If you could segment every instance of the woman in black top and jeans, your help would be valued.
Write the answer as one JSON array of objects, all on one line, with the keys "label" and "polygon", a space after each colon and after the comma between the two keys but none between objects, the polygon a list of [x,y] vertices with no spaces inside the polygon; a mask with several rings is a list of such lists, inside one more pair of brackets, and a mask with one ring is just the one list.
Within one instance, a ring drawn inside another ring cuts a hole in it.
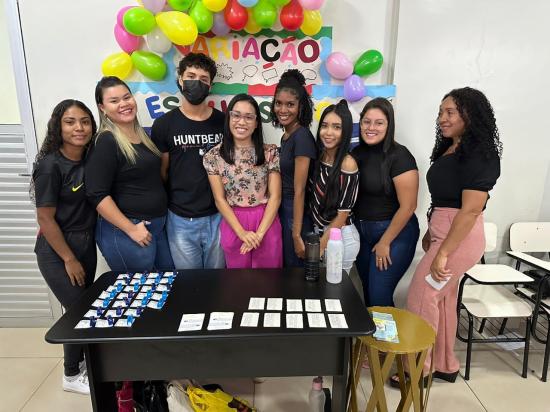
[{"label": "woman in black top and jeans", "polygon": [[[48,123],[47,134],[37,156],[31,183],[31,193],[34,197],[37,209],[37,218],[40,229],[36,242],[35,251],[39,268],[46,282],[63,307],[67,309],[81,297],[85,289],[93,283],[96,267],[96,250],[93,233],[96,220],[96,213],[86,200],[84,185],[84,169],[83,158],[89,143],[96,130],[96,126],[92,113],[82,102],[75,100],[64,100],[55,107]],[[85,394],[89,394],[88,380],[83,359],[83,349],[81,345],[64,345],[64,373],[62,384],[64,390]]]},{"label": "woman in black top and jeans", "polygon": [[355,224],[361,237],[361,245],[356,264],[363,285],[364,297],[366,306],[394,306],[393,293],[398,283],[409,267],[414,256],[419,235],[419,224],[414,212],[416,208],[418,191],[418,173],[415,160],[406,147],[394,141],[395,126],[393,106],[386,98],[375,98],[367,103],[360,114],[360,144],[351,152],[358,164],[360,172],[359,194],[354,208]]},{"label": "woman in black top and jeans", "polygon": [[161,155],[159,151],[140,125],[137,119],[137,105],[128,87],[122,80],[112,77],[105,77],[97,84],[95,96],[100,114],[100,129],[86,165],[86,190],[88,198],[99,213],[96,235],[97,244],[111,269],[115,271],[148,271],[154,269],[173,269],[173,263],[168,246],[165,228],[167,209],[167,197],[161,177]]},{"label": "woman in black top and jeans", "polygon": [[275,91],[271,106],[271,117],[273,125],[285,129],[280,144],[280,164],[282,183],[282,198],[279,214],[282,226],[284,267],[301,267],[304,263],[305,246],[303,237],[314,229],[307,209],[306,188],[307,182],[312,173],[314,161],[317,155],[315,140],[309,128],[313,118],[313,103],[305,87],[305,78],[297,69],[290,69],[283,73]]}]

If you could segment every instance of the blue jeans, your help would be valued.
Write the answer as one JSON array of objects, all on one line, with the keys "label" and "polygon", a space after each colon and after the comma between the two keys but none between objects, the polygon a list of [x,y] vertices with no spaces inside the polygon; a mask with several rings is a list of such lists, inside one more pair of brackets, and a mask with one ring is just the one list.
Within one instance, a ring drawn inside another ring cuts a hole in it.
[{"label": "blue jeans", "polygon": [[[151,219],[147,227],[152,236],[152,241],[148,246],[142,247],[134,241],[124,232],[101,217],[98,218],[96,229],[96,241],[99,248],[112,271],[127,271],[131,272],[144,271],[150,271],[154,269],[163,270],[170,270],[174,269],[174,265],[170,252],[166,235],[165,224],[166,216]],[[142,220],[129,218],[134,224],[138,223]]]},{"label": "blue jeans", "polygon": [[208,269],[225,268],[225,261],[223,252],[220,242],[220,232],[219,228],[221,220],[221,215],[217,213],[213,215],[197,218],[183,218],[168,210],[167,223],[167,232],[170,248],[175,265],[177,269]]},{"label": "blue jeans", "polygon": [[[283,250],[283,263],[284,267],[304,267],[304,261],[295,254],[293,238],[292,237],[293,213],[293,198],[289,197],[283,197],[281,203],[279,210],[279,216],[282,228]],[[306,212],[304,212],[301,235],[304,240],[307,233],[313,232],[313,225],[311,219]]]},{"label": "blue jeans", "polygon": [[414,256],[419,235],[419,223],[414,214],[399,234],[390,245],[390,255],[392,263],[387,270],[380,271],[376,266],[376,258],[371,249],[376,245],[390,224],[392,220],[378,221],[359,221],[355,223],[360,235],[361,246],[356,262],[357,269],[362,282],[366,306],[394,306],[393,295],[396,286],[407,270],[411,263]]}]

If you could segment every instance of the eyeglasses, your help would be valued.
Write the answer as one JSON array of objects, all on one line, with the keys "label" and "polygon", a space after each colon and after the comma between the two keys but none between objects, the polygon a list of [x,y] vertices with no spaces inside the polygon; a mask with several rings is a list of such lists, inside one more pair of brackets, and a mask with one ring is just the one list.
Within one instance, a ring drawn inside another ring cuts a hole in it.
[{"label": "eyeglasses", "polygon": [[241,120],[242,118],[247,123],[251,123],[255,121],[257,116],[254,114],[243,114],[237,111],[229,111],[230,118],[234,121],[237,122]]},{"label": "eyeglasses", "polygon": [[366,119],[364,119],[360,121],[360,123],[363,128],[367,128],[371,126],[375,127],[376,128],[383,127],[387,124],[383,121],[373,121]]}]

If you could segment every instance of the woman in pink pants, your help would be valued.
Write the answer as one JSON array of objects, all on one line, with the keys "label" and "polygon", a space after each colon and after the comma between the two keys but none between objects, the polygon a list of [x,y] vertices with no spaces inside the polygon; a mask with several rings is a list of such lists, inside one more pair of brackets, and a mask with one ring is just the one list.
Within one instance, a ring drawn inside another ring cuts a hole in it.
[{"label": "woman in pink pants", "polygon": [[[431,166],[427,174],[427,180],[432,200],[429,227],[422,241],[422,247],[426,253],[417,267],[408,294],[407,309],[425,319],[436,331],[435,355],[433,360],[435,367],[434,377],[454,383],[459,370],[459,362],[454,352],[454,346],[457,327],[457,295],[459,280],[465,272],[478,262],[484,252],[485,242],[483,227],[483,214],[489,195],[500,174],[500,159],[502,148],[492,107],[482,92],[467,87],[453,90],[444,97],[441,103],[436,128],[436,141],[431,158]],[[427,278],[443,285],[439,290],[428,283]],[[427,357],[424,370],[428,371],[431,359]]]},{"label": "woman in pink pants", "polygon": [[225,255],[227,268],[282,268],[282,236],[278,210],[281,200],[281,181],[278,150],[275,145],[263,143],[263,139],[260,112],[257,102],[250,95],[238,94],[230,102],[227,109],[223,142],[205,154],[203,160],[217,207],[223,218],[220,228],[221,245]]}]

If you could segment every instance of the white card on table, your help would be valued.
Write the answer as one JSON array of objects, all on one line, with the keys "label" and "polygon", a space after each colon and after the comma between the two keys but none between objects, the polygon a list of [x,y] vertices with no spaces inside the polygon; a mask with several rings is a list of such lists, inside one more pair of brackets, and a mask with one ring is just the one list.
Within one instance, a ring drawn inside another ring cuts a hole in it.
[{"label": "white card on table", "polygon": [[147,292],[148,291],[152,289],[151,285],[144,285],[143,287],[142,285],[141,291]]},{"label": "white card on table", "polygon": [[339,299],[325,299],[325,307],[327,312],[342,312],[342,310],[341,303]]},{"label": "white card on table", "polygon": [[151,285],[155,283],[155,279],[153,278],[149,278],[145,281],[145,285]]},{"label": "white card on table", "polygon": [[167,284],[168,282],[168,278],[163,277],[160,281],[159,283],[162,284]]},{"label": "white card on table", "polygon": [[109,325],[108,321],[105,319],[98,319],[97,318],[95,327],[100,328],[107,328],[112,326],[113,325]]},{"label": "white card on table", "polygon": [[133,292],[134,290],[135,289],[131,286],[126,286],[123,290],[126,292]]},{"label": "white card on table", "polygon": [[92,317],[97,317],[97,310],[95,309],[91,309],[87,311],[84,316],[86,318]]},{"label": "white card on table", "polygon": [[133,308],[129,308],[131,309],[127,309],[124,313],[125,316],[129,316],[137,317],[141,316],[137,314],[137,309]]},{"label": "white card on table", "polygon": [[108,286],[106,290],[108,292],[112,292],[110,291],[116,290],[116,287],[112,285],[111,285],[109,286]]},{"label": "white card on table", "polygon": [[128,319],[126,318],[122,319],[118,319],[114,326],[117,327],[131,327],[133,323],[134,322],[135,322],[135,318],[132,322],[132,323],[128,323]]},{"label": "white card on table", "polygon": [[182,332],[191,331],[201,330],[204,322],[205,314],[203,313],[199,313],[195,314],[183,314],[178,328],[178,332]]},{"label": "white card on table", "polygon": [[137,283],[138,284],[140,283],[140,279],[138,278],[133,278],[130,282],[131,286],[132,285]]},{"label": "white card on table", "polygon": [[287,304],[287,311],[290,312],[303,312],[302,301],[301,299],[288,299],[286,300]]},{"label": "white card on table", "polygon": [[266,310],[278,311],[282,311],[283,307],[283,298],[268,298],[267,301],[267,306]]},{"label": "white card on table", "polygon": [[121,300],[118,300],[114,302],[112,306],[113,308],[122,307],[124,308],[128,306],[125,301]]},{"label": "white card on table", "polygon": [[154,293],[151,298],[158,301],[162,299],[162,293]]},{"label": "white card on table", "polygon": [[345,317],[345,315],[343,314],[330,313],[328,316],[331,328],[342,328],[347,329],[348,327]]},{"label": "white card on table", "polygon": [[306,312],[321,312],[321,303],[319,299],[305,299],[305,306]]},{"label": "white card on table", "polygon": [[162,309],[165,303],[165,301],[160,301],[150,300],[147,305],[147,307],[154,309]]},{"label": "white card on table", "polygon": [[75,329],[81,329],[90,328],[90,321],[86,319],[82,319],[84,320],[79,321],[75,327]]},{"label": "white card on table", "polygon": [[281,315],[280,313],[276,312],[269,312],[264,314],[263,326],[266,327],[280,327]]},{"label": "white card on table", "polygon": [[149,272],[148,278],[153,278],[153,279],[157,277],[158,277],[159,273],[155,272],[151,272],[150,274]]},{"label": "white card on table", "polygon": [[168,290],[168,286],[167,288],[166,284],[162,284],[162,281],[161,284],[158,285],[156,290],[161,292],[166,291]]},{"label": "white card on table", "polygon": [[234,313],[232,312],[211,312],[209,323],[207,329],[210,330],[216,330],[231,329]]},{"label": "white card on table", "polygon": [[98,299],[104,299],[108,297],[110,297],[110,293],[106,291],[104,291],[99,295]]},{"label": "white card on table", "polygon": [[122,315],[117,315],[116,312],[116,310],[108,310],[104,315],[105,317],[110,316],[114,318],[115,317],[119,317]]},{"label": "white card on table", "polygon": [[170,272],[172,271],[168,272],[164,272],[164,276],[175,276],[174,272]]},{"label": "white card on table", "polygon": [[287,313],[286,316],[286,327],[289,328],[297,328],[302,329],[303,327],[303,317],[302,313]]},{"label": "white card on table", "polygon": [[92,303],[92,307],[103,307],[103,299],[97,299]]},{"label": "white card on table", "polygon": [[146,293],[142,292],[141,292],[137,294],[135,298],[137,299],[141,299],[140,300],[144,298],[145,296],[146,298]]},{"label": "white card on table", "polygon": [[308,319],[308,323],[310,328],[327,328],[325,318],[323,313],[308,313],[307,315]]},{"label": "white card on table", "polygon": [[257,327],[258,325],[259,317],[259,313],[257,312],[244,312],[242,316],[241,322],[240,325],[242,327]]},{"label": "white card on table", "polygon": [[132,308],[136,308],[142,306],[141,304],[141,300],[140,299],[136,299],[131,303],[130,307]]},{"label": "white card on table", "polygon": [[255,297],[251,297],[249,303],[248,310],[264,310],[265,300],[265,298]]}]

